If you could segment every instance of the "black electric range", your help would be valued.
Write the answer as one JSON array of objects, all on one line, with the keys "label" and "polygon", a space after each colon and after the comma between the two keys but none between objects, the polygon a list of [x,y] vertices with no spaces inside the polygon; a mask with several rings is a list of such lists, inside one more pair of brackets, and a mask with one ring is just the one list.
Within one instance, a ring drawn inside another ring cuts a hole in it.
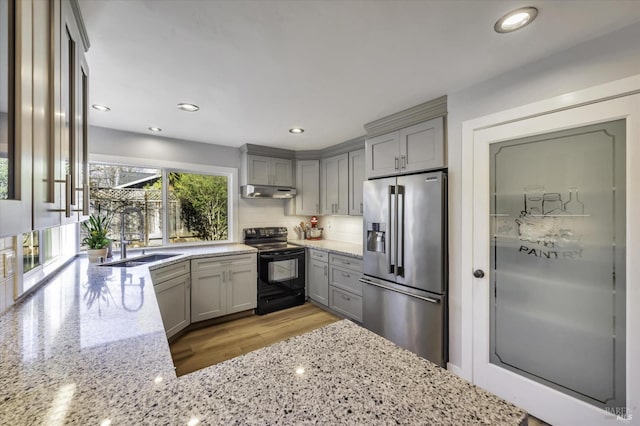
[{"label": "black electric range", "polygon": [[265,228],[248,228],[243,230],[245,244],[258,249],[258,289],[257,314],[265,314],[305,303],[305,248],[287,243],[287,228],[281,227],[267,227]]}]

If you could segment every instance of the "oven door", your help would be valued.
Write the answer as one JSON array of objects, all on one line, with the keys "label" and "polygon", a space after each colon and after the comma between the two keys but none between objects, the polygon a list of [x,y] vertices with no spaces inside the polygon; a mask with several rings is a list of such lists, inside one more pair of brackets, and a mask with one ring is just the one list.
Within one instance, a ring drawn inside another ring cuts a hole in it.
[{"label": "oven door", "polygon": [[297,290],[304,289],[305,283],[305,249],[291,251],[272,251],[259,253],[258,259],[259,259],[258,269],[259,277],[259,297],[274,295],[280,293],[286,293]]}]

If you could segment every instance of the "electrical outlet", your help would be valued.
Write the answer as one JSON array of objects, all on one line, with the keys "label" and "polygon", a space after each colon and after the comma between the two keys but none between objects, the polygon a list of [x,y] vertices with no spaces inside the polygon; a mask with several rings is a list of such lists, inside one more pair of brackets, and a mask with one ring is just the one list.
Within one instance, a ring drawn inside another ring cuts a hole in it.
[{"label": "electrical outlet", "polygon": [[332,223],[329,219],[329,221],[327,221],[327,226],[326,224],[327,229],[331,229],[332,227]]}]

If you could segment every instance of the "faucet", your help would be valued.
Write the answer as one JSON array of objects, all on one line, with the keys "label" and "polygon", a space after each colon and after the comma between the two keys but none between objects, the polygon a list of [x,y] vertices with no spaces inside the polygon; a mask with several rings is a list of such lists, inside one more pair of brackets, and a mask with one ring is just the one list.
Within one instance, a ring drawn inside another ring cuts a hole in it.
[{"label": "faucet", "polygon": [[121,251],[121,259],[126,259],[127,255],[127,245],[131,242],[125,240],[126,218],[130,213],[137,213],[140,221],[140,240],[143,241],[144,239],[144,233],[143,229],[144,219],[141,208],[136,207],[125,207],[121,214],[121,231],[120,235]]}]

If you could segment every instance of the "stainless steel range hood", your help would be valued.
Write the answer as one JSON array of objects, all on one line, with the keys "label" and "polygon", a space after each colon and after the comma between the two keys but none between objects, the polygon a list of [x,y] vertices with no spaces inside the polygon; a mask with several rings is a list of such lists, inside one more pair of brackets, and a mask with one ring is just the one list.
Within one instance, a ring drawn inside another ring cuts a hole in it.
[{"label": "stainless steel range hood", "polygon": [[292,187],[270,186],[246,185],[241,187],[241,198],[271,198],[286,199],[293,198],[296,194],[296,189]]}]

